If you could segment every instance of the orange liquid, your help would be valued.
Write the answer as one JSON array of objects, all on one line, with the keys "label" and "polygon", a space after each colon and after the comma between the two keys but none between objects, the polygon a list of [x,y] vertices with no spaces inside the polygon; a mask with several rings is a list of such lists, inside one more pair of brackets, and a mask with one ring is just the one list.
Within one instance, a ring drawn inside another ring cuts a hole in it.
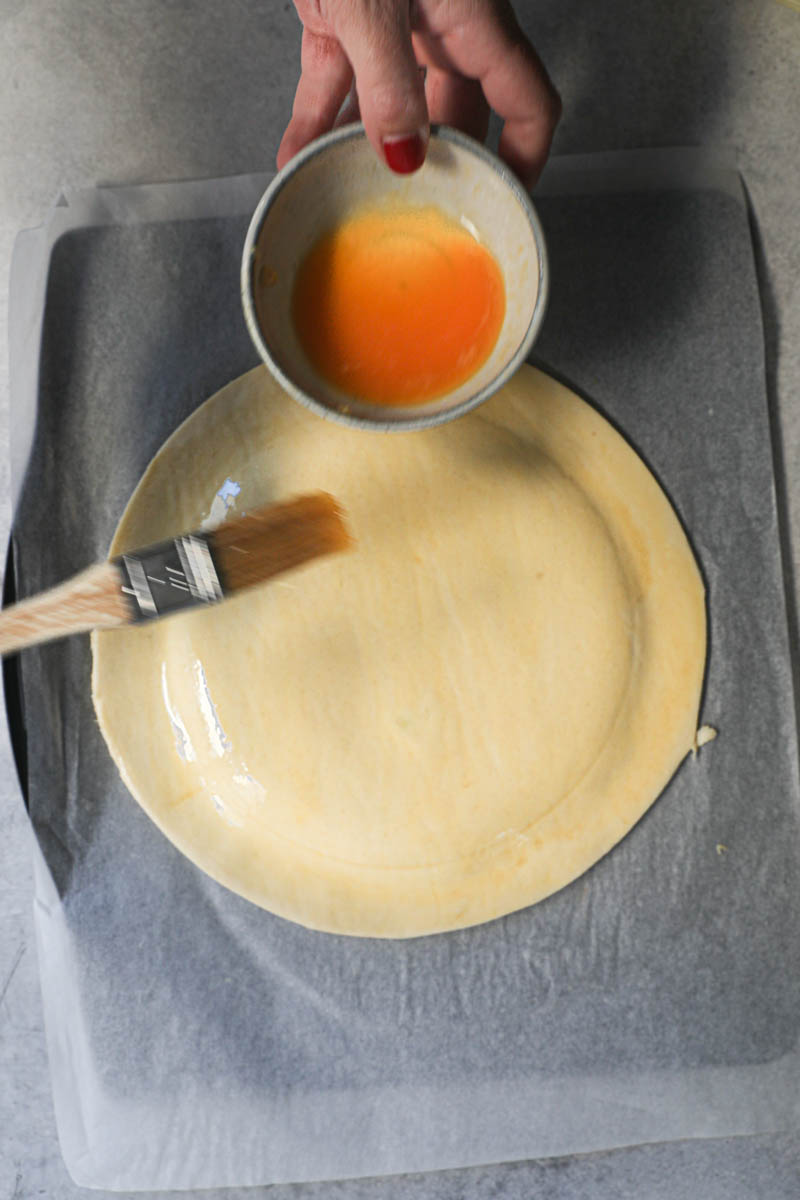
[{"label": "orange liquid", "polygon": [[493,256],[458,223],[433,207],[411,209],[399,208],[366,209],[320,238],[299,268],[293,294],[293,319],[301,344],[315,368],[331,383],[349,395],[387,406],[427,402],[464,382],[485,362],[495,345],[505,314],[505,290],[501,272]]}]

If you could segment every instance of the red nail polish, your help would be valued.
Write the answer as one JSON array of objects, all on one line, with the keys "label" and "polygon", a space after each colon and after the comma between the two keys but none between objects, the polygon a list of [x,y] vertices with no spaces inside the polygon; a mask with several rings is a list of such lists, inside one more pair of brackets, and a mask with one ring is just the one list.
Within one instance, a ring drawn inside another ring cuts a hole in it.
[{"label": "red nail polish", "polygon": [[386,161],[391,170],[400,174],[408,174],[417,170],[424,162],[426,150],[426,143],[421,134],[417,133],[412,135],[384,139],[382,144]]}]

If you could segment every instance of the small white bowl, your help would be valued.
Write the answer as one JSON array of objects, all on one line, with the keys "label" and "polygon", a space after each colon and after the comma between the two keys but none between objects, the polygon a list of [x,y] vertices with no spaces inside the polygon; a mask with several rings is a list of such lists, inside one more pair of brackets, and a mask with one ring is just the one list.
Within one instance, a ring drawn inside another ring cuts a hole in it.
[{"label": "small white bowl", "polygon": [[[272,181],[255,211],[246,237],[241,272],[241,294],[247,326],[261,357],[287,392],[316,412],[349,425],[385,431],[419,429],[448,421],[479,405],[506,382],[530,352],[544,317],[548,290],[548,272],[544,236],[530,197],[511,170],[481,144],[447,127],[433,128],[424,167],[409,176],[396,175],[381,163],[364,134],[362,125],[338,129],[307,146]],[[414,207],[433,205],[463,224],[493,254],[502,271],[506,293],[506,313],[496,345],[486,362],[462,385],[428,403],[400,406],[369,403],[338,390],[319,375],[307,358],[292,323],[291,302],[296,271],[318,238],[357,209],[388,199]]]}]

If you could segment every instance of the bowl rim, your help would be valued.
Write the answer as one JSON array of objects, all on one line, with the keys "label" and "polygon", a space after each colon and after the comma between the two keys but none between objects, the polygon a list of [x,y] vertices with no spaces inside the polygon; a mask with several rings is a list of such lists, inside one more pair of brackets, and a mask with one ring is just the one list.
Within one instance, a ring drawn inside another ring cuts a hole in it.
[{"label": "bowl rim", "polygon": [[411,407],[385,409],[396,414],[390,418],[372,417],[341,410],[325,404],[302,389],[288,376],[273,356],[264,338],[256,312],[254,274],[257,242],[269,212],[283,188],[307,163],[340,142],[367,138],[362,123],[356,123],[339,128],[312,141],[277,172],[260,199],[251,219],[244,243],[240,279],[240,294],[246,324],[252,340],[262,360],[285,391],[305,407],[326,418],[351,427],[379,432],[401,432],[425,429],[454,420],[482,404],[508,381],[528,356],[543,323],[549,297],[549,265],[543,229],[530,194],[512,170],[486,146],[458,130],[444,125],[431,125],[431,138],[449,142],[479,159],[496,173],[514,195],[530,225],[538,260],[538,290],[528,327],[516,350],[500,371],[483,387],[457,404],[440,410],[415,413]]}]

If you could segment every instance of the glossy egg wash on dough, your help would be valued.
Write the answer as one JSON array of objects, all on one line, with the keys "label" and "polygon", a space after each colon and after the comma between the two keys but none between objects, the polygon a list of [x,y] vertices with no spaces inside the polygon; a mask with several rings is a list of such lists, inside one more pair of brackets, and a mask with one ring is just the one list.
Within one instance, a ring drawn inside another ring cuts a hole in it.
[{"label": "glossy egg wash on dough", "polygon": [[298,337],[313,366],[329,382],[353,397],[385,405],[404,405],[427,402],[461,385],[486,361],[495,346],[505,315],[505,288],[501,271],[493,256],[467,228],[435,207],[391,207],[364,208],[321,237],[299,267],[293,292],[292,315]]}]

